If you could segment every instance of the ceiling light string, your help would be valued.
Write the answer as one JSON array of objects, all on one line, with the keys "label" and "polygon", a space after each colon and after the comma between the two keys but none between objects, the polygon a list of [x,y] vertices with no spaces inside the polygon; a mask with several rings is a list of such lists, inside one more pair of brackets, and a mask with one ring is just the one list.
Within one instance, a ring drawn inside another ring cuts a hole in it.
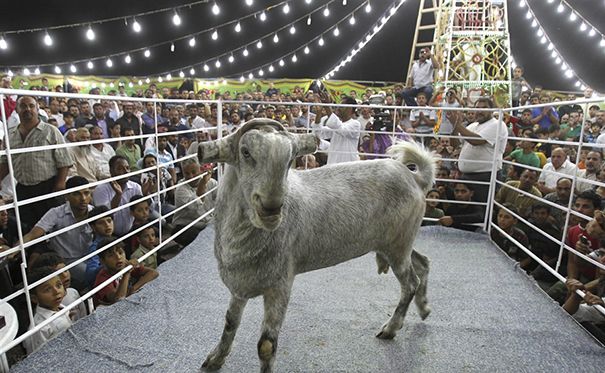
[{"label": "ceiling light string", "polygon": [[[565,0],[559,0],[559,5],[556,6],[557,13],[561,13],[565,11],[565,5],[571,10],[570,15],[570,21],[575,21],[578,17],[581,20],[580,31],[585,32],[589,38],[594,37],[598,35],[601,39],[599,44],[601,47],[605,47],[605,36],[603,32],[602,32],[577,11]],[[550,6],[555,7],[556,2],[552,2]]]},{"label": "ceiling light string", "polygon": [[[57,66],[85,63],[104,60],[108,58],[117,58],[143,51],[147,59],[149,56],[149,50],[155,48],[166,45],[170,45],[171,51],[174,51],[174,43],[179,41],[188,40],[189,45],[194,44],[191,40],[197,36],[207,33],[215,33],[217,29],[224,28],[238,22],[251,18],[255,18],[261,12],[267,12],[273,9],[278,8],[291,0],[285,0],[267,7],[260,11],[256,11],[246,16],[233,20],[227,21],[221,24],[212,26],[203,30],[188,34],[175,39],[156,43],[143,47],[117,52],[108,55],[85,58],[76,60],[39,64],[32,64],[17,66],[4,66],[4,68],[12,68],[17,70],[22,68],[45,67],[55,67],[55,73]],[[316,8],[291,22],[295,23],[307,17],[320,10],[319,8]],[[48,33],[46,33],[44,39],[45,44],[50,47],[54,42]],[[3,37],[0,35],[0,50],[4,46]],[[327,3],[329,4],[339,0],[331,0]],[[241,46],[232,51],[244,48]],[[291,23],[284,27],[290,27]],[[218,57],[220,57],[230,53],[226,53]],[[265,34],[262,38],[266,38]],[[248,42],[245,46],[249,45]]]},{"label": "ceiling light string", "polygon": [[559,65],[567,78],[571,80],[575,75],[576,79],[575,86],[584,89],[587,85],[574,71],[569,65],[562,55],[558,50],[555,45],[549,37],[537,18],[530,5],[524,0],[520,0],[520,7],[521,3],[525,4],[528,8],[526,15],[527,20],[532,19],[531,27],[538,28],[536,35],[539,39],[541,44],[543,44],[551,52],[550,57],[554,60],[555,64]]},{"label": "ceiling light string", "polygon": [[[180,71],[186,70],[198,66],[202,66],[204,71],[208,72],[210,69],[209,63],[228,57],[231,64],[235,60],[230,58],[240,51],[246,57],[250,55],[253,46],[260,50],[266,41],[268,45],[275,44],[276,36],[281,30],[290,29],[296,23],[304,19],[310,14],[320,11],[325,6],[322,6],[296,19],[290,23],[259,37],[256,42],[250,42],[234,48],[229,51],[213,57],[188,65],[165,71],[156,75],[162,76],[171,73],[175,73],[180,75]],[[316,41],[323,40],[324,35],[338,28],[338,25],[348,22],[347,19],[365,5],[364,1],[361,4],[346,14],[336,23],[322,32],[317,36],[311,39],[275,60],[276,61],[301,50],[304,50],[307,46]],[[340,0],[331,0],[330,3],[333,2]],[[251,69],[246,73],[257,69]],[[268,63],[261,66],[268,66]],[[277,43],[280,40],[278,36]],[[322,45],[323,41],[319,44]]]}]

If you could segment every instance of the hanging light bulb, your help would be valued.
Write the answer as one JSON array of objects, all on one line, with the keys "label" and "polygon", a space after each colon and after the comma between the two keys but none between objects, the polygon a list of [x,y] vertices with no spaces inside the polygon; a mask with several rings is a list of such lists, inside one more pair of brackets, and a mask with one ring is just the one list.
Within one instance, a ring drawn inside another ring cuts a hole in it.
[{"label": "hanging light bulb", "polygon": [[557,6],[557,11],[558,13],[562,13],[563,12],[565,8],[564,9],[563,3],[560,3],[558,7]]},{"label": "hanging light bulb", "polygon": [[23,71],[23,75],[28,76],[30,75],[30,70],[28,68],[24,68]]},{"label": "hanging light bulb", "polygon": [[366,13],[370,13],[372,9],[370,2],[368,1],[367,5],[365,7],[365,11]]},{"label": "hanging light bulb", "polygon": [[257,49],[261,49],[263,46],[262,42],[260,39],[256,44]]},{"label": "hanging light bulb", "polygon": [[41,74],[40,73],[40,69],[38,68],[37,68],[34,70],[34,74],[37,75]]},{"label": "hanging light bulb", "polygon": [[246,49],[248,48],[245,48],[242,53],[243,55],[243,56],[247,57],[249,54],[248,50]]},{"label": "hanging light bulb", "polygon": [[144,56],[147,58],[151,57],[150,56],[150,51],[151,50],[147,49],[144,51]]},{"label": "hanging light bulb", "polygon": [[172,76],[169,72],[166,76],[166,80],[168,80],[168,81],[172,79]]},{"label": "hanging light bulb", "polygon": [[0,39],[0,49],[5,50],[8,48],[8,44],[5,39],[4,36],[1,36]]},{"label": "hanging light bulb", "polygon": [[249,79],[253,79],[254,77],[253,73],[249,73],[248,77]]},{"label": "hanging light bulb", "polygon": [[218,38],[218,33],[216,29],[215,29],[213,33],[211,35],[212,40],[217,40]]},{"label": "hanging light bulb", "polygon": [[265,21],[267,17],[265,12],[263,11],[260,15],[260,20],[264,22]]},{"label": "hanging light bulb", "polygon": [[582,22],[580,26],[580,31],[585,31],[587,28],[586,24],[583,22]]},{"label": "hanging light bulb", "polygon": [[291,60],[293,62],[297,62],[297,58],[296,54],[293,54]]},{"label": "hanging light bulb", "polygon": [[[394,15],[396,11],[396,10],[395,8],[391,8],[389,11],[389,12],[390,15]],[[402,0],[404,1],[406,0]]]},{"label": "hanging light bulb", "polygon": [[347,5],[347,0],[342,0],[342,5],[345,6]]},{"label": "hanging light bulb", "polygon": [[195,37],[192,37],[189,41],[188,43],[190,47],[194,47],[196,43],[196,41]]},{"label": "hanging light bulb", "polygon": [[339,36],[340,32],[338,27],[335,27],[335,29],[333,31],[334,36],[337,36],[335,37]]},{"label": "hanging light bulb", "polygon": [[181,23],[181,19],[178,13],[175,10],[175,13],[172,18],[172,21],[175,26],[179,26]]},{"label": "hanging light bulb", "polygon": [[273,38],[273,42],[276,43],[280,42],[279,41],[279,38],[277,34],[278,33],[276,33]]},{"label": "hanging light bulb", "polygon": [[87,66],[88,69],[93,69],[94,65],[92,61],[88,61]]},{"label": "hanging light bulb", "polygon": [[263,76],[264,74],[263,68],[262,70],[261,68],[258,72],[259,77],[260,76]]},{"label": "hanging light bulb", "polygon": [[282,59],[281,58],[278,64],[283,67],[285,64],[284,60]]},{"label": "hanging light bulb", "polygon": [[572,21],[574,21],[578,18],[577,17],[576,13],[572,10],[572,11],[569,18],[571,22]]},{"label": "hanging light bulb", "polygon": [[215,67],[218,68],[222,67],[221,66],[221,64],[220,60],[217,59],[215,63]]},{"label": "hanging light bulb", "polygon": [[163,82],[163,78],[162,77],[158,77],[157,81],[158,79],[158,82],[162,83],[160,82]]},{"label": "hanging light bulb", "polygon": [[271,64],[268,68],[269,73],[270,72],[273,72],[274,70],[273,64],[272,66]]},{"label": "hanging light bulb", "polygon": [[132,82],[129,82],[128,85],[131,89],[134,85]]},{"label": "hanging light bulb", "polygon": [[185,74],[183,71],[180,71],[179,73],[179,77],[182,78],[184,78]]},{"label": "hanging light bulb", "polygon": [[95,33],[92,29],[90,25],[89,26],[86,32],[86,38],[91,41],[95,39]]},{"label": "hanging light bulb", "polygon": [[245,80],[244,76],[240,76],[239,80],[240,82],[244,82]]},{"label": "hanging light bulb", "polygon": [[328,17],[330,15],[330,11],[328,6],[326,6],[323,11],[323,15],[326,17]]},{"label": "hanging light bulb", "polygon": [[537,21],[534,19],[531,24],[531,27],[534,28],[538,26]]},{"label": "hanging light bulb", "polygon": [[247,6],[251,6],[253,4],[253,0],[246,0],[245,2]]},{"label": "hanging light bulb", "polygon": [[354,15],[352,15],[349,20],[350,25],[354,25],[356,23],[356,19],[355,19]]},{"label": "hanging light bulb", "polygon": [[212,12],[215,16],[216,15],[220,14],[220,9],[216,2],[215,2],[212,7]]},{"label": "hanging light bulb", "polygon": [[203,65],[203,70],[206,72],[210,71],[209,70],[209,66],[206,64]]},{"label": "hanging light bulb", "polygon": [[526,14],[526,19],[528,19],[532,18],[532,14],[531,11],[528,10]]},{"label": "hanging light bulb", "polygon": [[61,74],[61,68],[59,66],[55,66],[54,69],[55,73],[57,74]]},{"label": "hanging light bulb", "polygon": [[109,57],[106,61],[107,68],[108,67],[112,68],[111,67],[113,66],[113,62]]},{"label": "hanging light bulb", "polygon": [[323,46],[325,42],[324,41],[323,37],[320,37],[320,39],[318,41],[319,46]]},{"label": "hanging light bulb", "polygon": [[149,79],[151,78],[146,78],[145,82],[148,84],[149,84],[151,80]]},{"label": "hanging light bulb", "polygon": [[234,29],[235,31],[235,32],[239,33],[241,30],[241,25],[239,21],[238,21]]},{"label": "hanging light bulb", "polygon": [[573,71],[570,69],[565,72],[565,76],[568,78],[572,78],[573,76]]},{"label": "hanging light bulb", "polygon": [[126,64],[130,64],[131,62],[131,57],[130,55],[126,55],[124,59],[124,60]]},{"label": "hanging light bulb", "polygon": [[172,52],[176,51],[175,50],[175,46],[174,43],[171,43],[170,50]]},{"label": "hanging light bulb", "polygon": [[229,63],[233,63],[234,61],[234,57],[235,56],[231,55],[228,57],[228,61]]},{"label": "hanging light bulb", "polygon": [[141,25],[139,23],[136,19],[134,19],[132,25],[133,31],[137,33],[139,33],[142,29]]},{"label": "hanging light bulb", "polygon": [[589,32],[588,31],[588,36],[590,37],[594,37],[596,34],[596,32],[594,28],[591,28]]},{"label": "hanging light bulb", "polygon": [[282,9],[284,14],[288,14],[290,12],[290,8],[288,3],[286,3],[283,7]]},{"label": "hanging light bulb", "polygon": [[311,25],[312,21],[310,14],[307,19],[307,25]]},{"label": "hanging light bulb", "polygon": [[296,29],[294,25],[292,25],[289,30],[290,35],[291,34],[295,34],[296,33]]},{"label": "hanging light bulb", "polygon": [[599,44],[599,46],[604,47],[605,47],[605,38],[602,38]]},{"label": "hanging light bulb", "polygon": [[50,35],[46,32],[44,37],[43,40],[45,45],[48,46],[52,46],[53,44],[53,40]]},{"label": "hanging light bulb", "polygon": [[308,46],[305,46],[304,51],[305,54],[309,54],[310,52],[310,50]]},{"label": "hanging light bulb", "polygon": [[538,29],[537,35],[538,37],[542,37],[544,34],[543,30],[541,28],[539,31]]},{"label": "hanging light bulb", "polygon": [[189,70],[189,74],[191,75],[194,75],[195,73],[195,69],[193,67]]}]

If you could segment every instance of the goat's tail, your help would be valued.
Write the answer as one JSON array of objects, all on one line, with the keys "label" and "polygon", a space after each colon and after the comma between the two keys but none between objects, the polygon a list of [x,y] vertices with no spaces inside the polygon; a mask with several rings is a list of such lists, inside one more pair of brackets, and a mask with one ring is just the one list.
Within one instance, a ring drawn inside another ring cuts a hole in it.
[{"label": "goat's tail", "polygon": [[432,153],[427,150],[421,145],[414,141],[398,141],[387,149],[387,154],[396,160],[400,161],[409,168],[419,186],[426,192],[432,188],[434,182],[436,165],[435,158]]}]

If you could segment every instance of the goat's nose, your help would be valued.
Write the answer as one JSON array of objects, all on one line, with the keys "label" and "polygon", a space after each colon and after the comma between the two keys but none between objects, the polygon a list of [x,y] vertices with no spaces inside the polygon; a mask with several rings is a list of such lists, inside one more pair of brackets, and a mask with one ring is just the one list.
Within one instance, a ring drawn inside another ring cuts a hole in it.
[{"label": "goat's nose", "polygon": [[265,216],[270,216],[277,215],[280,213],[283,206],[283,202],[281,201],[264,201],[266,202],[261,201],[261,206],[262,215]]}]

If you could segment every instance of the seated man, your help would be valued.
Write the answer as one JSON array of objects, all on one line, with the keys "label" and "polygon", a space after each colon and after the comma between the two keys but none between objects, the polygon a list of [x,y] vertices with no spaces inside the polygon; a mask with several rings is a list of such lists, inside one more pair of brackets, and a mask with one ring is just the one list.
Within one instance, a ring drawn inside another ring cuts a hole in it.
[{"label": "seated man", "polygon": [[551,210],[551,221],[557,226],[562,228],[565,224],[566,214],[567,216],[567,210],[571,196],[572,179],[565,177],[561,177],[556,183],[556,187],[555,191],[547,194],[544,198],[546,200],[557,204],[561,206],[561,209],[554,207]]},{"label": "seated man", "polygon": [[537,172],[530,169],[525,169],[521,174],[519,181],[509,181],[499,190],[496,196],[496,201],[502,204],[509,203],[516,207],[522,217],[526,218],[530,216],[532,206],[540,201],[517,191],[516,189],[519,189],[530,194],[539,197],[543,196],[535,186],[537,179]]},{"label": "seated man", "polygon": [[[66,195],[67,202],[63,205],[51,209],[35,224],[34,228],[23,237],[24,243],[37,239],[44,235],[72,225],[88,218],[88,212],[94,208],[90,205],[91,197],[91,191],[88,187]],[[65,259],[66,264],[70,264],[87,254],[87,249],[92,241],[92,231],[89,225],[85,224],[53,237],[49,239],[48,248]],[[71,269],[73,280],[73,287],[80,290],[85,288],[85,278],[86,264],[82,262]],[[85,177],[75,176],[67,180],[66,187],[68,189],[89,184]],[[40,250],[36,250],[29,256],[29,262],[33,263],[39,255]]]},{"label": "seated man", "polygon": [[[440,225],[471,231],[475,231],[478,227],[472,224],[477,223],[482,223],[483,221],[482,207],[478,205],[459,203],[452,203],[445,210],[445,215],[438,220]],[[458,201],[470,202],[474,192],[474,186],[469,183],[457,183],[454,187],[455,200]]]},{"label": "seated man", "polygon": [[[85,144],[72,147],[69,148],[75,167],[70,168],[70,172],[71,176],[78,175],[86,178],[90,182],[92,183],[107,177],[109,175],[104,175],[99,164],[92,153],[92,146],[89,144]],[[77,128],[76,135],[76,142],[86,142],[90,141],[91,137],[89,130],[85,127]]]},{"label": "seated man", "polygon": [[546,164],[543,168],[543,171],[540,175],[537,186],[541,193],[545,195],[554,191],[556,186],[557,180],[559,180],[561,176],[553,172],[566,174],[572,176],[577,172],[577,167],[568,158],[567,154],[563,148],[556,148],[552,150],[551,157],[551,162]]}]

